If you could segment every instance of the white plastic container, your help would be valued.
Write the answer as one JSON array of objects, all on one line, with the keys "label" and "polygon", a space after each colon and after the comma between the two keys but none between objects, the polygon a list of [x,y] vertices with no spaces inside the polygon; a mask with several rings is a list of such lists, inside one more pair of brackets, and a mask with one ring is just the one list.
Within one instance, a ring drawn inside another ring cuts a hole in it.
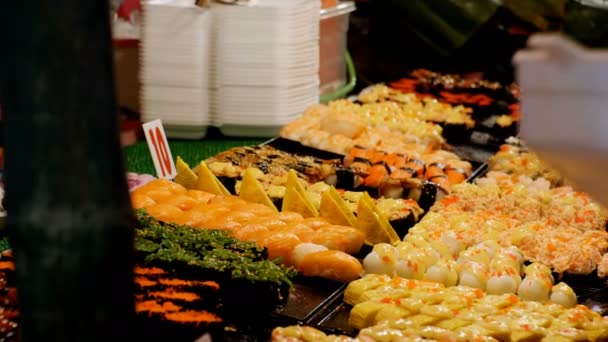
[{"label": "white plastic container", "polygon": [[577,186],[593,195],[597,199],[608,205],[608,181],[603,180],[608,164],[608,51],[588,49],[561,35],[549,34],[531,36],[528,43],[529,49],[518,52],[514,57],[514,63],[517,68],[517,76],[521,91],[522,114],[521,127],[521,137],[545,160],[560,171]]}]

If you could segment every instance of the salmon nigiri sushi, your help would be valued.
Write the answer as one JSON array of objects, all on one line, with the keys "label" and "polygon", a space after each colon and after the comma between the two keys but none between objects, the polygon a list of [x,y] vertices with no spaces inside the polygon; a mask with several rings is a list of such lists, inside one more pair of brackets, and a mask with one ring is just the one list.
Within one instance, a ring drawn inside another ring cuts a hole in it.
[{"label": "salmon nigiri sushi", "polygon": [[363,271],[361,263],[354,257],[342,252],[334,250],[325,250],[312,253],[302,257],[297,269],[303,276],[316,276],[343,282],[350,282],[358,279]]}]

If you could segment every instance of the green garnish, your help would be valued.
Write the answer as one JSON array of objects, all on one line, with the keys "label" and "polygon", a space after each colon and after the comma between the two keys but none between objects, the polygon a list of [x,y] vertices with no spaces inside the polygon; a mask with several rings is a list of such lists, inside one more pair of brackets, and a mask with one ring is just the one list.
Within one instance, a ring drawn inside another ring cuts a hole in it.
[{"label": "green garnish", "polygon": [[291,286],[291,279],[298,273],[292,268],[286,267],[265,259],[265,249],[252,242],[241,241],[230,236],[230,232],[220,230],[200,229],[174,224],[168,224],[162,223],[149,216],[144,210],[138,210],[135,215],[138,220],[138,229],[136,229],[135,247],[137,252],[145,254],[145,262],[179,263],[192,267],[199,268],[203,272],[207,271],[220,273],[234,280],[247,280],[253,282],[265,282],[274,283],[280,286],[287,285]]}]

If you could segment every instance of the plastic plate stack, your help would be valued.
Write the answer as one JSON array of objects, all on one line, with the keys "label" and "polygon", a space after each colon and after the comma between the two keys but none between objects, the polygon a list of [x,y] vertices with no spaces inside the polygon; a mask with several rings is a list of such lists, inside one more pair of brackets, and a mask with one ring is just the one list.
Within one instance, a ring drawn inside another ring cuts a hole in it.
[{"label": "plastic plate stack", "polygon": [[141,89],[142,121],[158,119],[162,120],[168,136],[179,138],[203,138],[211,122],[209,111],[209,78],[210,14],[208,10],[194,5],[193,1],[179,0],[153,0],[143,2],[143,28],[140,51],[141,69],[140,73]]},{"label": "plastic plate stack", "polygon": [[214,48],[212,59],[211,110],[215,123],[225,135],[250,136],[275,136],[281,126],[293,120],[302,113],[307,106],[318,102],[319,82],[318,74],[319,66],[319,26],[320,2],[307,0],[257,0],[246,6],[229,5],[216,3],[212,3]]}]

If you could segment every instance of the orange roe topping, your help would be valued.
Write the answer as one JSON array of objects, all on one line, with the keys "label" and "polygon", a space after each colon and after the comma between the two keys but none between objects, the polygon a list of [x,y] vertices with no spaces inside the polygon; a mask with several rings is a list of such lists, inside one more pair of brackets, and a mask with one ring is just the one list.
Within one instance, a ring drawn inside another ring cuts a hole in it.
[{"label": "orange roe topping", "polygon": [[144,287],[149,287],[154,286],[158,283],[157,282],[144,277],[135,277],[135,281],[139,286]]},{"label": "orange roe topping", "polygon": [[135,274],[146,275],[157,275],[164,274],[167,273],[163,270],[159,268],[155,267],[150,268],[144,267],[138,267],[136,266],[134,272],[135,270]]},{"label": "orange roe topping", "polygon": [[168,289],[164,291],[149,292],[151,296],[156,298],[160,298],[176,300],[181,300],[185,301],[190,302],[200,299],[201,298],[197,294],[186,292],[178,292],[172,289]]},{"label": "orange roe topping", "polygon": [[169,313],[165,314],[165,318],[171,321],[183,323],[210,323],[221,322],[222,320],[220,317],[212,313],[205,311],[186,311],[182,312]]},{"label": "orange roe topping", "polygon": [[1,262],[0,263],[0,270],[6,270],[13,271],[15,270],[15,266],[13,262],[11,261],[3,261]]}]

